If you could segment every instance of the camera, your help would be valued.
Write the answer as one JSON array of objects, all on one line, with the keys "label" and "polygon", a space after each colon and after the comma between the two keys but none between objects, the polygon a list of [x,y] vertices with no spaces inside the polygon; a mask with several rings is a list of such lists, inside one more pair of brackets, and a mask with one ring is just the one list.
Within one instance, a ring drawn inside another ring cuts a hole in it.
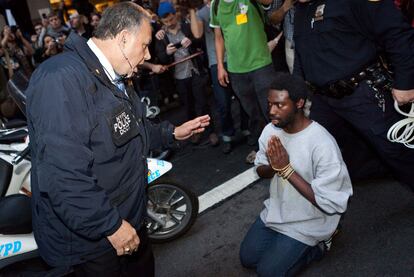
[{"label": "camera", "polygon": [[181,42],[179,42],[172,45],[177,49],[181,48],[182,46]]},{"label": "camera", "polygon": [[15,34],[19,28],[17,25],[12,25],[14,26],[10,26],[10,28],[11,32]]}]

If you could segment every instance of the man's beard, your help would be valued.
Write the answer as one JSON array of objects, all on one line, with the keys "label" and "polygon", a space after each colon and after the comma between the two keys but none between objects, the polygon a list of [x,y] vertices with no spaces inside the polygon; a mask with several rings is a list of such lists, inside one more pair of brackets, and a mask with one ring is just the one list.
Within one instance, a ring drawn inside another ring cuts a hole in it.
[{"label": "man's beard", "polygon": [[278,123],[274,124],[274,126],[275,126],[282,129],[286,128],[287,126],[293,122],[296,114],[297,114],[298,110],[295,106],[294,109],[294,111],[287,116],[284,120],[279,119]]}]

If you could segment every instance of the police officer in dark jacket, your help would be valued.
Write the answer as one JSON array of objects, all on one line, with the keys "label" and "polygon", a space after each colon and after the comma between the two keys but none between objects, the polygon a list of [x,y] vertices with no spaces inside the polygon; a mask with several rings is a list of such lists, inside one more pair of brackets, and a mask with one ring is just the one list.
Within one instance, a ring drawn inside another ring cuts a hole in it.
[{"label": "police officer in dark jacket", "polygon": [[[296,6],[294,35],[295,47],[295,60],[294,73],[302,75],[314,91],[311,110],[311,117],[326,127],[336,138],[341,147],[348,147],[340,142],[345,142],[355,153],[359,152],[354,147],[353,141],[345,140],[337,132],[342,126],[349,125],[379,156],[382,162],[387,165],[398,180],[414,188],[414,152],[399,144],[389,142],[386,137],[387,131],[400,117],[393,107],[394,103],[393,97],[400,105],[414,100],[414,31],[404,19],[400,11],[396,9],[392,0],[299,0]],[[378,61],[381,52],[385,52],[394,69],[395,74],[393,83],[388,82],[389,77]],[[387,85],[392,88],[392,94],[387,89]]]},{"label": "police officer in dark jacket", "polygon": [[151,148],[171,145],[175,141],[189,138],[192,134],[202,132],[209,123],[209,116],[201,116],[178,127],[165,122],[155,126],[145,119],[145,109],[134,92],[118,76],[131,76],[139,65],[151,57],[147,48],[152,38],[149,16],[141,7],[131,2],[124,2],[107,8],[93,38],[88,41],[73,33],[68,38],[65,52],[48,60],[39,67],[33,75],[27,93],[27,109],[32,158],[33,228],[40,253],[47,263],[57,267],[73,267],[76,276],[152,276],[154,272],[153,256],[142,220],[146,211],[146,198],[147,174],[146,155]]}]

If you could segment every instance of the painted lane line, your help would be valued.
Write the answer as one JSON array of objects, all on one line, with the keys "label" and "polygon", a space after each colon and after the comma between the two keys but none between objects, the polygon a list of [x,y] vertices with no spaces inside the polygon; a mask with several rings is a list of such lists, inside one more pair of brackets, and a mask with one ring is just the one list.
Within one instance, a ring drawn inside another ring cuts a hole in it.
[{"label": "painted lane line", "polygon": [[219,186],[205,193],[199,197],[199,213],[201,213],[207,209],[235,194],[242,190],[260,178],[257,174],[254,167],[253,167],[227,181]]}]

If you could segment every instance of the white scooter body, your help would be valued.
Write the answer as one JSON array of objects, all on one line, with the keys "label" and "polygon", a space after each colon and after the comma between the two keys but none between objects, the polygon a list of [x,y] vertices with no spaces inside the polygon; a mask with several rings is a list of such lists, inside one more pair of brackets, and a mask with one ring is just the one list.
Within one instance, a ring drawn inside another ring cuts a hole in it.
[{"label": "white scooter body", "polygon": [[[12,257],[19,255],[33,253],[37,252],[37,245],[33,233],[28,234],[8,235],[0,235],[0,269],[17,261]],[[21,185],[25,183],[27,191],[30,191],[30,171],[31,165],[30,161],[23,160],[16,166],[14,166],[14,172],[11,183],[6,195],[21,193]],[[172,164],[167,161],[148,158],[147,161],[149,171],[148,172],[148,183],[150,183],[157,179],[172,169]],[[16,145],[9,145],[13,149],[19,151],[23,149],[28,144]],[[10,163],[13,157],[0,152],[0,157]],[[0,145],[0,151],[5,149],[6,145]]]}]

